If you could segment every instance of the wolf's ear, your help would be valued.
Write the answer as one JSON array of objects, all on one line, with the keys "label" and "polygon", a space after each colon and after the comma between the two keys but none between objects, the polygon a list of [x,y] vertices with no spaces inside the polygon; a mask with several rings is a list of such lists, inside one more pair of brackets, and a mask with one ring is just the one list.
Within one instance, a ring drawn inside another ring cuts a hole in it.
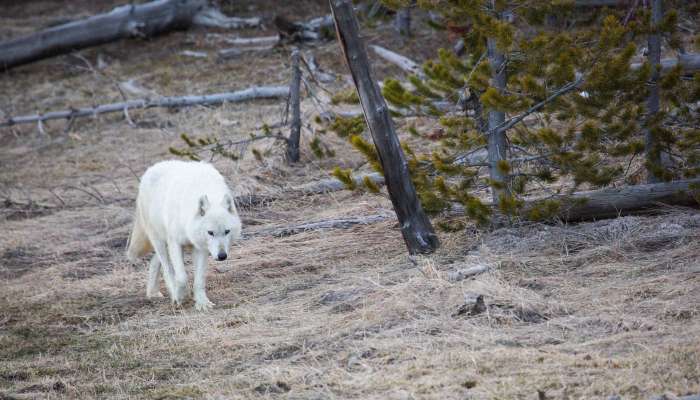
[{"label": "wolf's ear", "polygon": [[199,199],[198,206],[198,213],[201,217],[205,215],[207,210],[209,209],[210,205],[208,198],[205,194]]},{"label": "wolf's ear", "polygon": [[237,212],[235,207],[235,203],[232,197],[228,192],[224,197],[223,202],[223,207],[230,213],[235,215]]}]

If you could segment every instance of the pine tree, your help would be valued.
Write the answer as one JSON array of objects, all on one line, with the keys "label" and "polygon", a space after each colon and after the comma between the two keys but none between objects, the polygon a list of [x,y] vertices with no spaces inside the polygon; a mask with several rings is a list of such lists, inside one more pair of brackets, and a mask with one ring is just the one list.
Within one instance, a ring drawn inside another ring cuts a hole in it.
[{"label": "pine tree", "polygon": [[[382,94],[394,106],[437,117],[444,129],[439,148],[428,153],[404,145],[414,181],[426,211],[438,212],[457,202],[464,205],[467,215],[479,221],[487,220],[490,209],[473,193],[477,187],[489,186],[500,212],[511,215],[521,214],[524,194],[544,188],[548,193],[572,191],[582,186],[592,188],[634,180],[630,168],[645,155],[645,132],[651,132],[653,154],[667,154],[673,161],[663,165],[652,158],[645,163],[650,175],[666,180],[681,177],[694,177],[700,173],[700,139],[697,110],[688,105],[698,100],[700,73],[688,81],[679,67],[657,78],[660,102],[659,110],[647,110],[655,70],[648,61],[638,68],[631,68],[631,62],[655,31],[672,43],[680,43],[675,30],[678,13],[692,12],[680,2],[662,18],[652,19],[648,9],[580,8],[573,1],[419,0],[417,6],[442,15],[444,28],[460,33],[465,49],[464,56],[457,56],[450,50],[440,48],[436,58],[423,64],[424,75],[386,81]],[[353,145],[372,161],[372,151],[361,142],[362,120],[338,120],[334,130],[350,135]],[[540,207],[529,208],[530,218],[546,218],[559,210],[556,201],[544,201]],[[442,113],[432,106],[435,100],[457,101],[464,106],[463,113]],[[469,156],[484,150],[488,153],[488,161],[469,162]],[[414,134],[429,136],[413,130]]]}]

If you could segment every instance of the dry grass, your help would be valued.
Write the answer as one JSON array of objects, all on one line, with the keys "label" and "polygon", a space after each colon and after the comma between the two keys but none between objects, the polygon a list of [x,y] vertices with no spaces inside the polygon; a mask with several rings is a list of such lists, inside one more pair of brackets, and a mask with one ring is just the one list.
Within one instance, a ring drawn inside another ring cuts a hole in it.
[{"label": "dry grass", "polygon": [[[209,314],[196,313],[189,302],[179,310],[166,301],[146,301],[144,265],[130,265],[123,256],[138,176],[152,161],[168,157],[167,147],[179,143],[179,132],[242,137],[261,124],[278,122],[282,106],[266,101],[218,108],[133,112],[134,128],[115,115],[76,122],[68,134],[62,134],[62,121],[49,125],[50,138],[38,136],[30,126],[0,131],[1,192],[18,202],[35,201],[49,208],[24,210],[19,205],[3,209],[0,242],[0,398],[120,398],[457,399],[536,399],[540,390],[549,398],[603,398],[616,393],[629,400],[666,392],[681,394],[700,392],[700,250],[700,213],[674,209],[655,217],[629,217],[572,226],[528,225],[489,232],[441,233],[442,248],[435,256],[408,261],[395,221],[341,230],[307,232],[284,238],[254,237],[238,244],[231,258],[209,273],[209,296],[218,306]],[[102,53],[108,62],[105,73],[120,80],[131,79],[160,94],[198,93],[286,81],[286,49],[253,60],[184,60],[176,52],[193,48],[215,49],[201,31],[177,33],[148,42],[117,43],[82,52],[91,61]],[[77,67],[66,56],[11,71],[0,78],[0,110],[10,113],[119,99],[119,93],[106,77]],[[340,160],[318,162],[305,147],[302,167],[285,167],[275,146],[263,165],[249,155],[237,164],[215,161],[238,193],[275,192],[324,176],[334,163],[361,166],[360,158],[331,136]],[[345,192],[279,201],[244,213],[249,232],[319,219],[376,214],[391,207],[385,198]],[[493,266],[490,272],[455,284],[442,278],[447,272],[479,264]],[[484,294],[487,310],[476,316],[456,315],[467,294]],[[338,54],[334,43],[317,47],[321,64]],[[11,32],[23,30],[21,20],[12,20]],[[144,60],[145,51],[157,55]]]}]

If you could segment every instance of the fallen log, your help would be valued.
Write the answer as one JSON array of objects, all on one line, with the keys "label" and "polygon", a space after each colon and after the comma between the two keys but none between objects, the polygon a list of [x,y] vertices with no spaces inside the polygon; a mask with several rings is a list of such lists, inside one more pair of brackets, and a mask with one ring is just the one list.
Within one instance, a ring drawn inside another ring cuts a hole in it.
[{"label": "fallen log", "polygon": [[257,17],[245,18],[229,17],[222,13],[219,9],[212,7],[208,7],[195,14],[193,18],[193,24],[198,26],[229,29],[235,29],[257,27],[261,25],[261,18]]},{"label": "fallen log", "polygon": [[311,53],[307,53],[305,57],[302,60],[307,68],[312,77],[322,83],[327,83],[334,82],[337,78],[332,74],[328,73],[322,70],[318,65],[316,61],[315,56]]},{"label": "fallen log", "polygon": [[244,26],[259,25],[260,19],[240,19],[226,17],[216,9],[208,8],[206,0],[156,0],[144,4],[119,6],[110,12],[56,26],[27,36],[10,40],[0,44],[0,70],[7,70],[14,67],[57,55],[130,37],[151,37],[171,30],[186,29],[193,25],[212,26],[234,28]]},{"label": "fallen log", "polygon": [[253,87],[240,91],[196,96],[163,97],[156,99],[139,99],[90,107],[50,112],[39,114],[11,117],[0,123],[0,127],[3,127],[27,123],[40,123],[44,121],[56,119],[72,119],[80,117],[93,116],[100,114],[116,112],[123,112],[133,109],[140,109],[161,107],[162,108],[176,108],[197,105],[217,105],[225,103],[239,102],[257,99],[286,98],[289,94],[289,88],[285,86],[265,86],[261,87]]},{"label": "fallen log", "polygon": [[308,40],[310,41],[319,40],[326,36],[326,32],[332,30],[334,25],[332,17],[330,15],[314,18],[306,23],[289,21],[286,17],[280,15],[274,16],[273,23],[280,33],[280,34],[292,40]]},{"label": "fallen log", "polygon": [[[678,65],[681,67],[684,74],[689,75],[694,73],[700,70],[700,53],[686,53],[678,55],[678,58],[668,58],[660,60],[662,74],[667,73]],[[633,70],[639,69],[644,63],[632,63],[629,67]]]},{"label": "fallen log", "polygon": [[406,159],[397,136],[385,101],[374,78],[364,45],[359,36],[359,26],[354,15],[352,2],[348,0],[331,0],[330,4],[336,29],[336,34],[357,90],[364,115],[382,167],[388,192],[398,219],[404,241],[410,254],[431,253],[440,246],[432,226],[421,205],[409,173]]},{"label": "fallen log", "polygon": [[419,64],[408,58],[402,55],[377,45],[370,45],[369,47],[379,56],[391,63],[397,66],[406,72],[410,74],[415,74],[421,78],[425,78],[425,75],[422,70]]},{"label": "fallen log", "polygon": [[[526,198],[520,217],[527,220],[532,218],[531,211],[541,206],[544,201],[553,200],[560,203],[555,214],[550,217],[569,222],[604,219],[627,215],[641,215],[657,213],[662,206],[675,206],[700,207],[700,192],[697,188],[700,183],[700,178],[660,183],[629,186],[618,188],[608,188],[597,190],[577,192],[570,195],[555,196],[546,198]],[[464,210],[461,204],[454,203],[447,215],[464,215]],[[494,207],[492,203],[488,203],[488,207]]]}]

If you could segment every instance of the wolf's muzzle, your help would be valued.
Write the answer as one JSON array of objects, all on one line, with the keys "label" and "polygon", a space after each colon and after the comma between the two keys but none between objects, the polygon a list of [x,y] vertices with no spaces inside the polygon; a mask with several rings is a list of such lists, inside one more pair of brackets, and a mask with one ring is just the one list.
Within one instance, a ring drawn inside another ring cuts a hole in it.
[{"label": "wolf's muzzle", "polygon": [[217,256],[218,261],[221,261],[226,260],[227,256],[227,254],[223,252],[219,252]]}]

